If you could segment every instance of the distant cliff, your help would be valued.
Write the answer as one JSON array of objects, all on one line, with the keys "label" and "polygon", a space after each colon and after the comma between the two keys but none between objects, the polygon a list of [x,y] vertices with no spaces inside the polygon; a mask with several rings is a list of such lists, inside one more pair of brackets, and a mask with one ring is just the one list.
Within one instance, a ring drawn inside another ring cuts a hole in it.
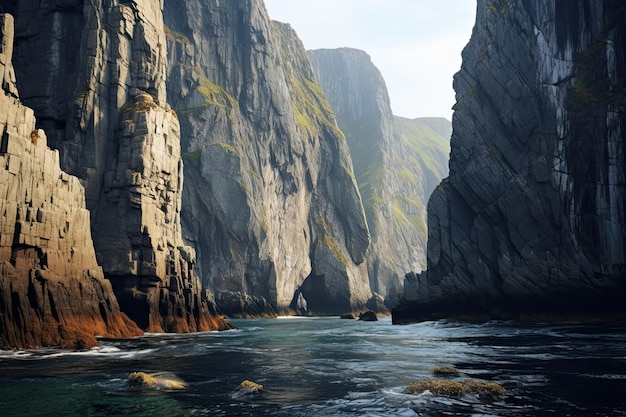
[{"label": "distant cliff", "polygon": [[623,297],[626,292],[626,170],[624,151],[626,88],[626,7],[623,2],[606,0],[536,2],[479,0],[472,39],[464,50],[462,68],[453,81],[457,98],[454,115],[449,178],[443,181],[432,196],[429,205],[428,273],[408,274],[405,289],[406,302],[393,312],[395,322],[468,314],[490,318],[510,318],[615,314],[626,314]]},{"label": "distant cliff", "polygon": [[318,85],[302,44],[289,25],[271,22],[261,1],[167,0],[165,4],[168,50],[168,101],[179,115],[183,141],[186,182],[184,191],[182,219],[185,239],[197,248],[199,272],[206,286],[213,289],[218,307],[227,314],[240,315],[276,314],[293,307],[302,293],[311,312],[318,314],[339,313],[363,307],[372,296],[364,261],[370,238],[345,138],[338,128],[330,106]]},{"label": "distant cliff", "polygon": [[70,1],[6,2],[16,13],[15,67],[22,99],[38,114],[38,126],[47,132],[50,146],[58,150],[62,168],[81,179],[85,187],[87,208],[91,211],[91,223],[97,259],[112,284],[122,309],[143,329],[151,331],[194,331],[229,327],[226,323],[212,316],[208,299],[194,270],[195,252],[183,244],[180,217],[183,181],[178,118],[166,103],[166,41],[162,15],[163,1]]},{"label": "distant cliff", "polygon": [[446,119],[406,119],[393,116],[384,79],[365,52],[348,48],[307,51],[321,86],[328,98],[348,142],[372,237],[372,248],[367,260],[371,288],[391,305],[398,303],[402,290],[404,275],[407,270],[421,270],[425,268],[427,232],[426,223],[426,204],[431,192],[447,173],[447,166],[451,128]]},{"label": "distant cliff", "polygon": [[84,190],[77,178],[62,171],[59,165],[59,153],[48,148],[45,132],[35,128],[34,112],[20,103],[15,74],[12,64],[13,38],[13,17],[7,14],[0,14],[0,131],[2,135],[0,141],[0,349],[48,346],[60,346],[72,348],[86,348],[96,345],[95,336],[118,337],[132,337],[142,333],[132,321],[121,312],[110,283],[104,279],[102,270],[97,263],[90,230],[90,215],[86,208]]}]

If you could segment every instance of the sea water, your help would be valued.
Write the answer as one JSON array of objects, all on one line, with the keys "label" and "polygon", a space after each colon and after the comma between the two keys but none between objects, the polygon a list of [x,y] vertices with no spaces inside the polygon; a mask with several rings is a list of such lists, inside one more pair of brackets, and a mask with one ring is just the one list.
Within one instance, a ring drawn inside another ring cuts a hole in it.
[{"label": "sea water", "polygon": [[[167,334],[150,334],[130,340],[100,340],[100,346],[87,351],[73,352],[50,349],[27,351],[0,351],[0,416],[290,416],[626,416],[626,324],[568,325],[530,325],[508,322],[490,322],[479,324],[437,321],[395,327],[387,317],[373,323],[328,317],[243,320],[231,320],[239,329],[231,331],[177,335]],[[485,401],[471,394],[456,398],[442,398],[430,394],[408,395],[403,392],[409,383],[433,377],[432,368],[453,365],[461,372],[460,379],[469,378],[497,382],[508,391],[496,401]],[[171,373],[188,385],[184,390],[139,389],[130,387],[126,376],[134,371]],[[250,380],[265,386],[260,393],[247,394],[236,389],[243,380]]]}]

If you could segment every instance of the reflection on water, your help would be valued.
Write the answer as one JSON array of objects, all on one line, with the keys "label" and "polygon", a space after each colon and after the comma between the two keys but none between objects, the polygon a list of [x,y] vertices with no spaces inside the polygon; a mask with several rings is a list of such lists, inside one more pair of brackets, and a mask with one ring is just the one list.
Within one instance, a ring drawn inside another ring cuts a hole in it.
[{"label": "reflection on water", "polygon": [[[62,352],[51,349],[34,351],[0,352],[0,416],[81,415],[101,416],[116,415],[158,416],[191,415],[232,416],[425,416],[469,415],[492,416],[626,416],[626,325],[551,326],[525,325],[503,322],[476,324],[429,322],[405,326],[391,326],[389,318],[373,323],[332,318],[294,318],[287,320],[233,320],[239,331],[177,335],[150,334],[137,339],[120,341],[102,340],[100,347],[84,352]],[[507,389],[507,395],[497,402],[484,402],[471,395],[450,399],[427,395],[417,396],[404,394],[403,389],[412,381],[431,377],[431,369],[444,365],[456,365],[464,377],[498,382]],[[173,373],[189,385],[185,391],[164,391],[130,388],[125,377],[132,371]],[[265,389],[260,395],[235,395],[235,390],[245,378],[264,385]]]}]

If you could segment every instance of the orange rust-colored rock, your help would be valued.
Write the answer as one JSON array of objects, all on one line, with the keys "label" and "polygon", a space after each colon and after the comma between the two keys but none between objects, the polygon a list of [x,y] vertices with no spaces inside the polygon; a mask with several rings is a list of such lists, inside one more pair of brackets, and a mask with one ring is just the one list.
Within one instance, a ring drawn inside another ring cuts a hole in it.
[{"label": "orange rust-colored rock", "polygon": [[67,174],[60,169],[58,152],[48,148],[44,131],[35,129],[34,112],[20,103],[11,62],[13,35],[13,18],[9,15],[0,15],[0,33],[3,47],[0,53],[0,128],[1,135],[0,152],[0,348],[4,349],[55,346],[66,348],[87,348],[96,345],[96,336],[124,338],[140,335],[141,331],[120,309],[111,287],[97,262],[91,237],[90,214],[86,209],[84,189],[77,178]]}]

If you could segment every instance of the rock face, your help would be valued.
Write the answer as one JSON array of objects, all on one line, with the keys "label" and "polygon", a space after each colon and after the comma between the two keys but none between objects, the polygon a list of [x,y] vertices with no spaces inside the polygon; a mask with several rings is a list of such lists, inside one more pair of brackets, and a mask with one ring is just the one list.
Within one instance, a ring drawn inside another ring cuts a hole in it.
[{"label": "rock face", "polygon": [[26,81],[20,87],[24,101],[34,108],[39,117],[39,125],[48,132],[51,146],[59,150],[63,168],[81,178],[86,186],[87,206],[92,216],[93,237],[97,256],[107,278],[111,281],[122,308],[142,328],[149,331],[195,331],[227,327],[226,323],[211,316],[207,296],[194,272],[195,252],[183,243],[180,219],[183,171],[180,152],[180,130],[177,118],[166,103],[166,43],[161,1],[71,1],[21,1],[15,4],[19,41],[16,45],[16,68],[19,78]]},{"label": "rock face", "polygon": [[429,204],[428,272],[419,275],[409,274],[405,289],[406,302],[394,312],[395,322],[467,313],[496,318],[514,318],[538,314],[625,314],[623,299],[626,288],[625,166],[624,155],[626,72],[626,7],[621,2],[598,0],[577,3],[554,1],[540,2],[479,0],[473,37],[463,52],[463,65],[454,82],[457,97],[449,176],[434,193]]},{"label": "rock face", "polygon": [[396,304],[402,294],[404,275],[407,269],[419,271],[425,268],[427,232],[426,221],[426,203],[433,189],[448,173],[447,167],[451,127],[446,119],[418,119],[412,120],[393,116],[386,86],[383,77],[365,52],[348,48],[307,51],[321,86],[328,98],[337,118],[340,128],[346,135],[372,238],[371,251],[368,255],[368,271],[372,290],[386,300],[386,304],[390,307]]},{"label": "rock face", "polygon": [[54,346],[86,348],[96,344],[95,335],[120,338],[136,336],[143,332],[121,312],[110,283],[104,279],[101,267],[97,264],[90,226],[90,213],[86,209],[84,189],[77,178],[62,171],[59,164],[59,152],[48,149],[45,131],[36,129],[34,112],[20,103],[12,64],[13,38],[13,19],[11,15],[0,14],[0,37],[2,41],[0,52],[0,130],[2,134],[0,145],[0,348]]},{"label": "rock face", "polygon": [[185,239],[197,248],[200,272],[205,284],[215,292],[217,305],[227,314],[238,315],[275,314],[296,305],[301,294],[311,314],[323,314],[354,310],[366,303],[371,296],[364,259],[370,239],[346,141],[336,124],[332,111],[315,78],[302,44],[290,26],[270,21],[261,0],[228,1],[208,0],[168,0],[165,4],[165,18],[168,29],[168,100],[180,117],[185,164],[186,185],[183,198],[183,226]]}]

